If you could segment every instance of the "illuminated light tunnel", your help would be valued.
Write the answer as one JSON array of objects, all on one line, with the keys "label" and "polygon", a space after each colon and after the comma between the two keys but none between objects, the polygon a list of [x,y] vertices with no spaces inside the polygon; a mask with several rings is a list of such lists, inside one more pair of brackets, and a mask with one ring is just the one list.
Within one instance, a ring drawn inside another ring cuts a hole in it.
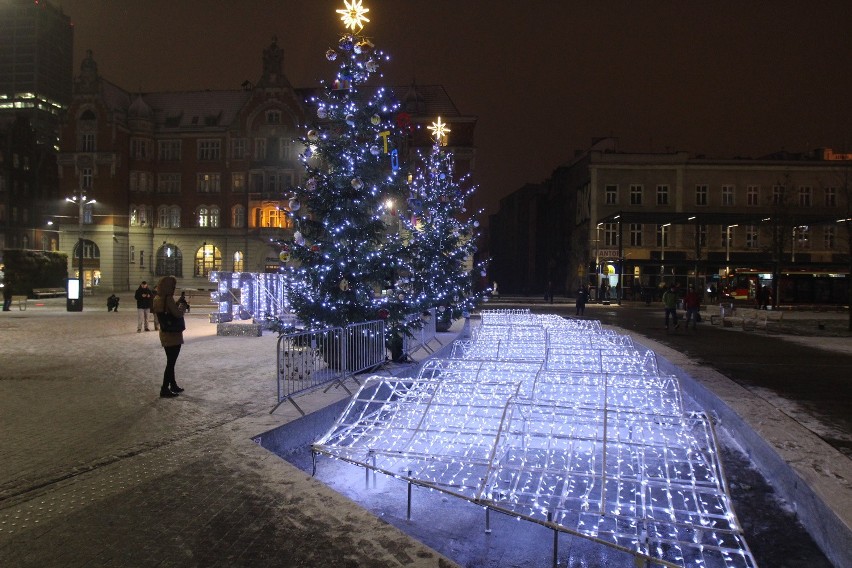
[{"label": "illuminated light tunnel", "polygon": [[472,340],[454,344],[454,358],[428,360],[415,378],[368,377],[331,429],[312,446],[313,451],[467,500],[478,505],[632,554],[637,560],[670,567],[756,567],[732,507],[711,422],[703,413],[684,412],[677,378],[659,374],[653,352],[640,353],[629,338],[601,329],[599,322],[496,310],[484,312]]}]

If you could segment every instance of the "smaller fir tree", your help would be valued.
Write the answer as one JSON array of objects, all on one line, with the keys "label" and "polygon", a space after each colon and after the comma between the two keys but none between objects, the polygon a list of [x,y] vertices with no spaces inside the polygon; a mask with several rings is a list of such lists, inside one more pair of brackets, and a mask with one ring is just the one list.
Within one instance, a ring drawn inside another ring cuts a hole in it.
[{"label": "smaller fir tree", "polygon": [[484,273],[484,262],[474,266],[473,259],[476,247],[478,221],[467,215],[465,204],[475,190],[467,174],[456,180],[454,174],[454,156],[436,143],[426,157],[419,153],[419,168],[410,185],[410,197],[408,201],[409,218],[403,221],[409,235],[407,246],[408,270],[410,274],[411,305],[421,312],[436,307],[439,321],[446,324],[475,308],[483,296],[474,289],[474,275]]}]

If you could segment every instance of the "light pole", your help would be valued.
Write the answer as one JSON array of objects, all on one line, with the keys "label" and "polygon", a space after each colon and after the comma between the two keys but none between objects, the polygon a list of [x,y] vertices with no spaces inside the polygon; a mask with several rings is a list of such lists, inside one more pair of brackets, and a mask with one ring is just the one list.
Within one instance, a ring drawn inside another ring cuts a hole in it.
[{"label": "light pole", "polygon": [[[78,305],[76,311],[82,311],[85,285],[84,276],[84,245],[83,232],[85,208],[89,205],[96,203],[96,199],[87,199],[85,190],[81,189],[77,194],[71,197],[67,197],[66,201],[70,203],[76,203],[78,206],[78,249],[79,293]],[[72,309],[69,302],[69,310]]]},{"label": "light pole", "polygon": [[731,229],[738,226],[738,224],[734,224],[726,226],[726,275],[725,273],[726,287],[728,284],[729,271],[730,261],[730,253],[731,233]]},{"label": "light pole", "polygon": [[665,269],[664,265],[665,257],[665,249],[666,243],[667,227],[671,226],[671,223],[668,223],[661,225],[661,265],[660,269],[661,281],[663,281]]}]

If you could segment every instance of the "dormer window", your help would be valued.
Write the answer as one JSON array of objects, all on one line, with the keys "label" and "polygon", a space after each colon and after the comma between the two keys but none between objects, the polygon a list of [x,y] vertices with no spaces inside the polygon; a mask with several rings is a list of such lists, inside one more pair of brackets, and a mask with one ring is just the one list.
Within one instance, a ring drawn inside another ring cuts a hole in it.
[{"label": "dormer window", "polygon": [[281,112],[278,110],[271,110],[266,113],[267,124],[281,124]]}]

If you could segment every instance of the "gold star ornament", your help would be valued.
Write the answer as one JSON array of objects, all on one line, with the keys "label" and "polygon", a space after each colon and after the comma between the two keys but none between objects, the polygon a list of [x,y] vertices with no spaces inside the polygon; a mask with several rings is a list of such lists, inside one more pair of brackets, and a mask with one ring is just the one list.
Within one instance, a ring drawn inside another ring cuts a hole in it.
[{"label": "gold star ornament", "polygon": [[362,0],[344,0],[345,9],[339,9],[335,11],[341,15],[341,19],[344,23],[346,27],[350,29],[354,32],[360,32],[363,27],[364,23],[371,21],[364,15],[370,10],[362,6]]},{"label": "gold star ornament", "polygon": [[441,146],[445,146],[447,143],[447,135],[451,130],[447,128],[447,124],[443,123],[442,122],[439,116],[437,122],[433,122],[431,126],[427,128],[432,131],[432,135],[435,139]]}]

